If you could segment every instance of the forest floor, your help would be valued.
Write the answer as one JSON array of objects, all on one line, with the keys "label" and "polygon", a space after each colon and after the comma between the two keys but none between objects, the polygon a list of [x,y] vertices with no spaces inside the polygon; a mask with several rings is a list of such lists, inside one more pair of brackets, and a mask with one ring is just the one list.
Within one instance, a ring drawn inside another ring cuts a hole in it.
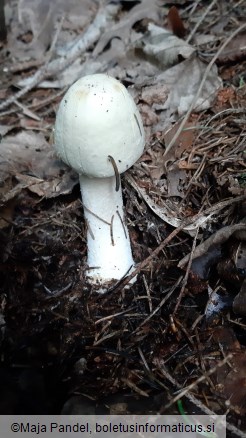
[{"label": "forest floor", "polygon": [[[1,361],[0,366],[0,414],[95,413],[125,414],[174,413],[226,414],[229,430],[236,436],[245,436],[246,426],[246,190],[246,118],[246,4],[242,1],[174,1],[167,4],[162,0],[71,1],[68,8],[65,1],[24,0],[18,3],[11,0],[4,5],[8,36],[0,45],[1,104],[0,127],[0,324]],[[134,98],[142,116],[146,134],[146,148],[138,162],[121,177],[127,221],[136,268],[137,281],[125,290],[129,277],[100,295],[86,280],[86,230],[77,175],[55,156],[52,132],[59,102],[70,85],[82,75],[104,72],[122,81]]]}]

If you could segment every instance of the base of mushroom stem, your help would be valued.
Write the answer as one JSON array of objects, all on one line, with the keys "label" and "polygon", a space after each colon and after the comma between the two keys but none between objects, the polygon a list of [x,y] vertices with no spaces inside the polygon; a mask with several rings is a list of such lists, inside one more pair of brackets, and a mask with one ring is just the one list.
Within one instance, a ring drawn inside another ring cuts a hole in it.
[{"label": "base of mushroom stem", "polygon": [[[93,275],[93,269],[87,271],[86,278],[86,279],[90,285],[96,286],[95,287],[94,291],[101,294],[105,293],[110,289],[115,286],[119,285],[120,286],[121,281],[122,281],[135,270],[136,266],[132,266],[125,276],[120,279],[102,279],[101,277],[97,275]],[[124,289],[128,289],[135,283],[137,279],[137,274],[136,276],[132,278],[126,286],[124,286]]]}]

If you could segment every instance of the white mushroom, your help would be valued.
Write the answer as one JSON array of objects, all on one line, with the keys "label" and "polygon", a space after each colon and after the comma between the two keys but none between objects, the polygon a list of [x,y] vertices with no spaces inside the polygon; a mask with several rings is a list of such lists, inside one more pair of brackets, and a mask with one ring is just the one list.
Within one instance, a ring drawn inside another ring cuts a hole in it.
[{"label": "white mushroom", "polygon": [[87,259],[88,269],[87,273],[89,282],[103,284],[113,279],[118,280],[128,273],[134,265],[128,232],[124,216],[120,178],[119,174],[125,171],[135,163],[142,154],[144,146],[144,130],[140,114],[132,98],[124,86],[117,80],[104,74],[95,74],[82,78],[72,85],[61,101],[56,118],[55,131],[55,147],[59,157],[79,174],[84,214],[87,226],[87,233],[88,255]]}]

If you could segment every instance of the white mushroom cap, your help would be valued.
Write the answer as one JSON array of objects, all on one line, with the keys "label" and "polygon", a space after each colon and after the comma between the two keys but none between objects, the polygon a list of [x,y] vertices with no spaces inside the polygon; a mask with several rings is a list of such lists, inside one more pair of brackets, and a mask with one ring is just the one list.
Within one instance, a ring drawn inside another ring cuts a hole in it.
[{"label": "white mushroom cap", "polygon": [[61,159],[79,173],[91,177],[110,177],[114,175],[114,168],[108,158],[110,155],[114,159],[119,172],[124,172],[136,162],[143,152],[144,144],[144,131],[140,115],[134,101],[124,86],[117,80],[105,74],[94,74],[82,78],[72,85],[62,100],[57,114],[55,128],[55,148]]}]

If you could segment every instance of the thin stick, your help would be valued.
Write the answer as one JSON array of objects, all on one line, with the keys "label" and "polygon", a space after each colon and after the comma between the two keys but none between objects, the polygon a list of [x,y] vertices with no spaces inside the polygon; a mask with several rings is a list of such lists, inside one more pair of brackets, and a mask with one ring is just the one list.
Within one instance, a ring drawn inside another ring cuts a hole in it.
[{"label": "thin stick", "polygon": [[116,183],[116,187],[115,188],[116,192],[118,192],[120,187],[120,174],[118,168],[114,159],[111,155],[108,155],[108,158],[111,163],[114,170]]},{"label": "thin stick", "polygon": [[100,320],[95,321],[95,325],[97,325],[102,322],[110,320],[118,316],[120,316],[129,312],[134,308],[129,308],[125,310],[121,312],[120,312],[110,315],[107,316],[99,319]]},{"label": "thin stick", "polygon": [[218,0],[213,0],[207,8],[194,27],[188,36],[186,40],[187,44],[192,39],[198,28],[205,18],[206,16],[210,11],[213,7],[217,1]]},{"label": "thin stick", "polygon": [[125,235],[126,240],[128,238],[125,227],[124,223],[118,210],[117,209],[116,213],[119,218]]},{"label": "thin stick", "polygon": [[150,312],[151,313],[153,309],[151,297],[150,291],[146,280],[145,275],[143,275],[143,279],[147,295],[148,299],[149,308]]},{"label": "thin stick", "polygon": [[149,373],[150,371],[150,369],[146,360],[142,351],[140,347],[138,347],[138,351],[141,358],[143,362],[144,366]]},{"label": "thin stick", "polygon": [[110,229],[111,243],[113,247],[115,245],[113,233],[113,226],[114,216],[113,214],[111,218]]},{"label": "thin stick", "polygon": [[109,226],[111,226],[111,223],[108,222],[93,212],[87,207],[83,204],[82,203],[84,210],[85,210],[91,214],[93,216],[102,222],[108,225]]},{"label": "thin stick", "polygon": [[178,309],[187,283],[193,258],[194,251],[195,251],[197,236],[198,236],[199,228],[197,228],[195,236],[193,240],[192,248],[189,257],[189,261],[187,265],[186,272],[184,277],[182,286],[173,312],[173,316],[175,315]]}]

